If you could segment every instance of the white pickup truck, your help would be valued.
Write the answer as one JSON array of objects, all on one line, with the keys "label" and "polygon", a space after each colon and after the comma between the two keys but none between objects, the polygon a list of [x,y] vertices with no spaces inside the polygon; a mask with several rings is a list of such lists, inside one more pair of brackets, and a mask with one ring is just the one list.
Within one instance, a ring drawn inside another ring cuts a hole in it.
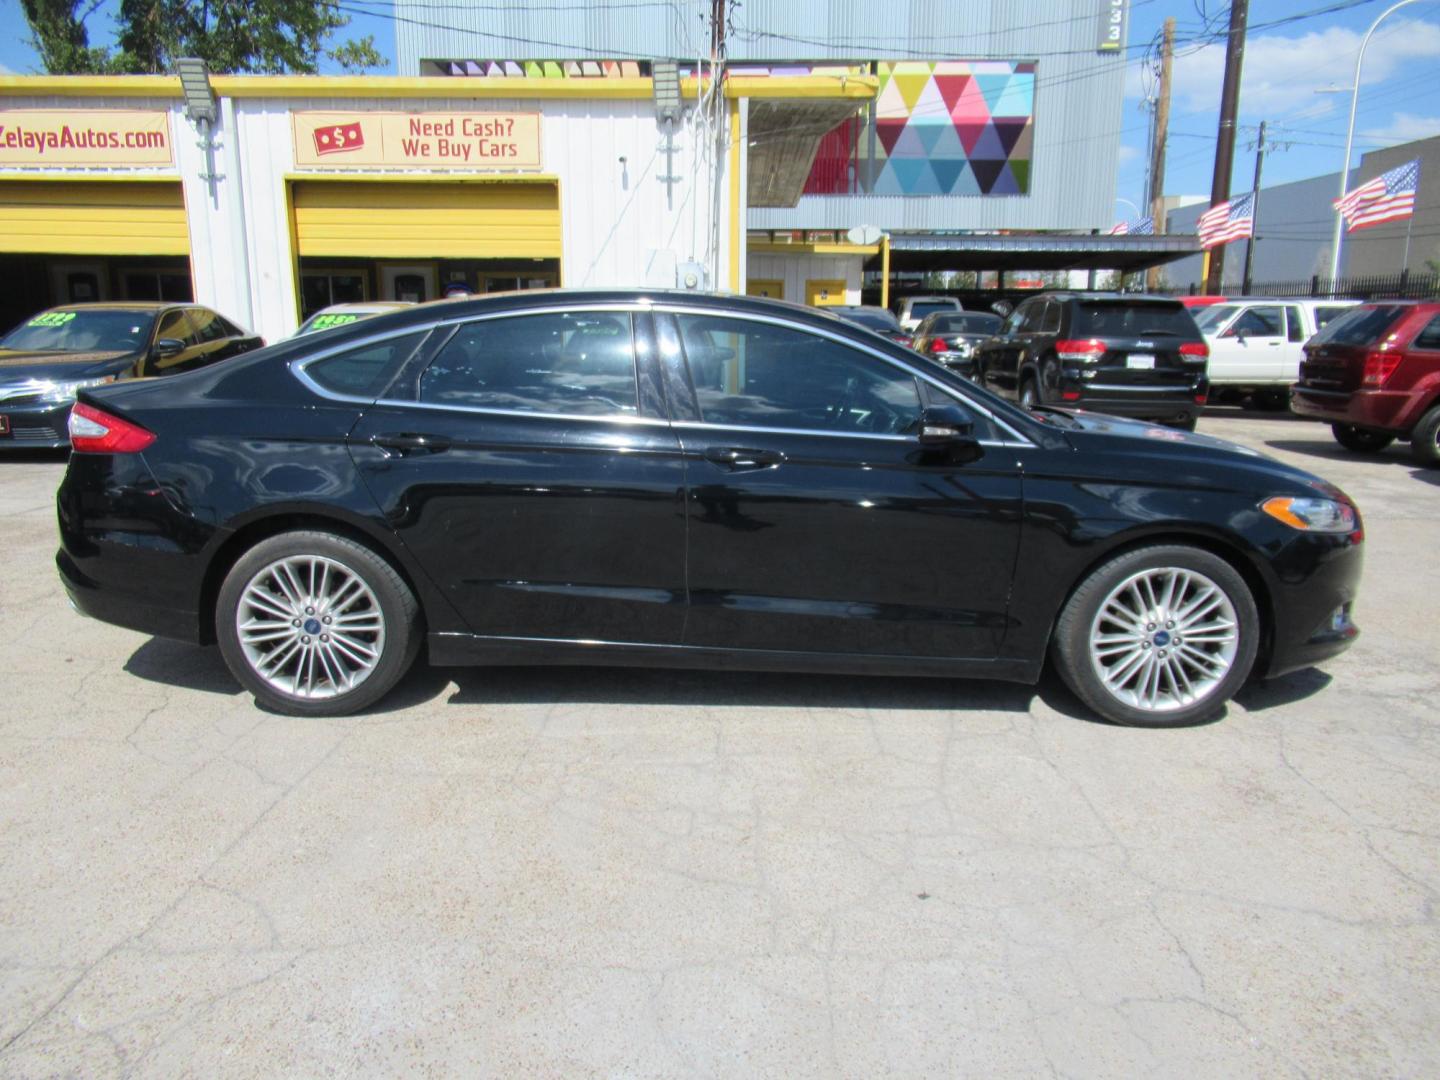
[{"label": "white pickup truck", "polygon": [[1258,403],[1284,406],[1289,386],[1297,381],[1304,343],[1333,318],[1359,302],[1352,300],[1311,300],[1267,298],[1233,299],[1191,311],[1210,349],[1207,371],[1213,394],[1217,397],[1250,392]]}]

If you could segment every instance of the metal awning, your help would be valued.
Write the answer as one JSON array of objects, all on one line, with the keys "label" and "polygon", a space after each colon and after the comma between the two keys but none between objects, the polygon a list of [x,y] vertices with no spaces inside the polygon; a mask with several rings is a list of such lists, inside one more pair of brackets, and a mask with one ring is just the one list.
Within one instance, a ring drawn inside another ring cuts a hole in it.
[{"label": "metal awning", "polygon": [[[1200,253],[1199,238],[1191,235],[1169,236],[1043,233],[991,235],[891,233],[891,273],[909,271],[1116,270],[1131,273]],[[879,269],[879,259],[870,259],[866,269]]]}]

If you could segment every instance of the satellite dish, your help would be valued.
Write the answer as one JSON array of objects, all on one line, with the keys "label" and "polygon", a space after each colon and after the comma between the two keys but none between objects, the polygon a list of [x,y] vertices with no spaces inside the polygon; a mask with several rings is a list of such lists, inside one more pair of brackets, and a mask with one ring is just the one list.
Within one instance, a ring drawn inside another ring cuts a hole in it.
[{"label": "satellite dish", "polygon": [[859,246],[869,246],[879,242],[883,233],[879,228],[873,225],[859,225],[848,230],[846,234],[847,239],[851,244]]}]

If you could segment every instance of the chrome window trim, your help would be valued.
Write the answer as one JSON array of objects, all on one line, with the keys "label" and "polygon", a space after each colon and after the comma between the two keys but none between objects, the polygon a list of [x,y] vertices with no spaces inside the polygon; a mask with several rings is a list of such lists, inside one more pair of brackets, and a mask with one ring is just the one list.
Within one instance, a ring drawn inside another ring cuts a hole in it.
[{"label": "chrome window trim", "polygon": [[670,421],[661,418],[624,414],[579,414],[529,411],[389,399],[377,399],[374,404],[394,408],[467,413],[484,415],[534,419],[601,422],[631,426],[670,427]]},{"label": "chrome window trim", "polygon": [[[699,421],[676,421],[671,425],[678,429],[693,429],[723,431],[737,431],[771,435],[817,436],[844,439],[860,439],[917,444],[917,437],[913,435],[882,434],[862,432],[849,432],[819,429],[762,427],[714,423]],[[1034,446],[1028,442],[1014,442],[1006,440],[975,440],[980,445],[995,447],[1020,448]]]},{"label": "chrome window trim", "polygon": [[[1012,436],[1015,441],[1005,440],[999,445],[1013,445],[1034,446],[1033,442],[987,408],[967,397],[956,392],[954,388],[926,373],[900,360],[881,353],[865,343],[856,341],[824,328],[820,328],[778,317],[744,311],[717,311],[711,308],[669,303],[662,303],[652,306],[655,312],[665,314],[695,314],[777,325],[803,333],[812,333],[866,354],[922,380],[940,392],[956,398]],[[742,430],[779,432],[798,430],[783,428],[746,428]],[[882,436],[902,438],[907,436]]]}]

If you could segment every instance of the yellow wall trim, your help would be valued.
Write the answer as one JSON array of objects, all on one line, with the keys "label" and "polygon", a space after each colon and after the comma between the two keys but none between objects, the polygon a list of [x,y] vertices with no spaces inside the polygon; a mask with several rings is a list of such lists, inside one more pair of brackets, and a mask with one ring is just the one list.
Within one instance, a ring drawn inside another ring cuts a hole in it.
[{"label": "yellow wall trim", "polygon": [[729,146],[727,169],[729,173],[730,249],[729,288],[732,293],[741,292],[742,268],[742,220],[744,216],[741,192],[741,119],[739,102],[732,100],[729,105]]},{"label": "yellow wall trim", "polygon": [[0,252],[13,253],[102,255],[188,255],[191,248],[181,184],[173,179],[166,186],[152,183],[124,184],[111,182],[49,184],[29,180],[0,183]]},{"label": "yellow wall trim", "polygon": [[782,243],[751,241],[747,247],[747,252],[755,254],[803,255],[873,255],[881,252],[881,244],[861,245],[834,243]]},{"label": "yellow wall trim", "polygon": [[[651,78],[480,78],[450,77],[213,75],[211,81],[218,96],[237,98],[413,98],[561,100],[651,99]],[[16,76],[0,76],[0,96],[160,98],[180,99],[182,94],[178,76]],[[737,76],[726,80],[725,94],[730,98],[821,98],[870,99],[878,92],[878,80],[870,75],[780,77]],[[703,80],[681,79],[682,95],[695,98]]]}]

